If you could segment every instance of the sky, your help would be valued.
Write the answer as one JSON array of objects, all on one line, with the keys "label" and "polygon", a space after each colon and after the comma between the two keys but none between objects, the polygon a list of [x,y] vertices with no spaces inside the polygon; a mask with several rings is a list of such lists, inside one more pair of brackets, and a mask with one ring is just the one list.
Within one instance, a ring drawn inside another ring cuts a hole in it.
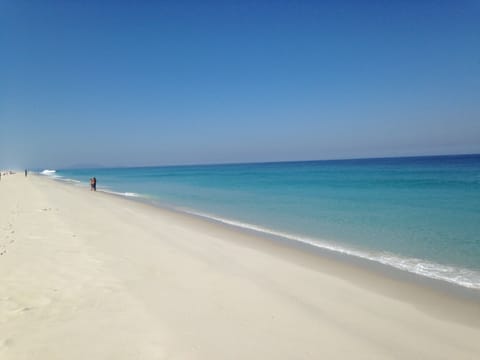
[{"label": "sky", "polygon": [[353,158],[473,153],[480,153],[480,1],[417,1],[180,1],[45,1],[0,0],[0,168],[54,168],[85,166],[134,166]]}]

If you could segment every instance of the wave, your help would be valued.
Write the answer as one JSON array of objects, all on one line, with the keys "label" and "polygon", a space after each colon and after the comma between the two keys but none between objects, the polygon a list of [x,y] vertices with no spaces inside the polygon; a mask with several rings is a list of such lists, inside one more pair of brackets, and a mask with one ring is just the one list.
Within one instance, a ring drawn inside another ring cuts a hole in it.
[{"label": "wave", "polygon": [[118,192],[110,190],[102,189],[98,189],[99,192],[102,192],[119,196],[128,197],[143,197],[140,194],[132,192]]},{"label": "wave", "polygon": [[179,208],[180,211],[212,220],[229,225],[262,233],[298,242],[326,250],[360,258],[392,267],[397,269],[437,280],[445,281],[457,285],[472,289],[480,289],[480,272],[473,270],[448,265],[444,265],[422,259],[414,258],[407,258],[386,252],[370,252],[358,250],[339,245],[328,241],[299,236],[266,228],[251,224],[223,218],[209,214],[198,212],[183,208]]},{"label": "wave", "polygon": [[81,181],[73,179],[67,178],[63,178],[59,176],[58,175],[58,180],[64,181],[66,182],[78,184],[82,182]]},{"label": "wave", "polygon": [[40,174],[48,176],[56,180],[57,180],[70,183],[79,184],[81,183],[81,181],[74,179],[66,178],[61,175],[56,174],[56,170],[48,170],[48,169],[40,172]]}]

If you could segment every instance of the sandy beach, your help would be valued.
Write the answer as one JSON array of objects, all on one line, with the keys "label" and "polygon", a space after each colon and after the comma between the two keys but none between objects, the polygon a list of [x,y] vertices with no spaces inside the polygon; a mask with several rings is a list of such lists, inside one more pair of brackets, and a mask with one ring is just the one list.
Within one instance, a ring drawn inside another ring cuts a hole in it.
[{"label": "sandy beach", "polygon": [[343,261],[188,215],[162,209],[141,203],[36,176],[25,178],[23,174],[2,177],[0,186],[0,359],[321,359],[477,359],[480,353],[480,303],[476,296],[468,296],[409,280],[348,261]]}]

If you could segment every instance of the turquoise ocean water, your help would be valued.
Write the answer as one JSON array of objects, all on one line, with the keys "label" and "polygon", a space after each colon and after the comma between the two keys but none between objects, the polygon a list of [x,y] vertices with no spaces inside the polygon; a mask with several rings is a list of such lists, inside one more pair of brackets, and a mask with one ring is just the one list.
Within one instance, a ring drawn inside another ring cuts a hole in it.
[{"label": "turquoise ocean water", "polygon": [[453,156],[269,163],[220,165],[87,169],[44,171],[43,174],[81,186],[87,186],[90,176],[98,178],[98,189],[144,200],[161,206],[165,206],[207,217],[233,225],[256,230],[382,263],[406,271],[480,290],[480,155]]}]

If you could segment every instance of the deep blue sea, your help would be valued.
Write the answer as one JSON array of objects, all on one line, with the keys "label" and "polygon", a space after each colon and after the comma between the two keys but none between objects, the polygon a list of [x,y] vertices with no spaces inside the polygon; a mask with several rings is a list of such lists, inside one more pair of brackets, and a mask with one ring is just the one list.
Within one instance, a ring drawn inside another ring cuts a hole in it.
[{"label": "deep blue sea", "polygon": [[98,179],[98,189],[144,200],[162,206],[197,214],[240,227],[252,229],[386,264],[406,271],[480,290],[480,155],[450,156],[322,161],[186,166],[82,169],[43,173],[82,186],[87,186],[90,176]]}]

